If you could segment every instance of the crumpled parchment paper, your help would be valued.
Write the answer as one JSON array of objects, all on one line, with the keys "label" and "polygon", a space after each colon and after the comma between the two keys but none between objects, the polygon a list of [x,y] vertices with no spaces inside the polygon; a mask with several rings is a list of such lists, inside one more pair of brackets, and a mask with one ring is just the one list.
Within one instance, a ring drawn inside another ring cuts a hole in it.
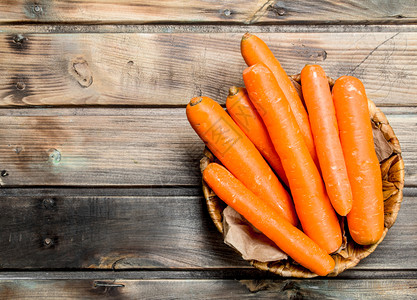
[{"label": "crumpled parchment paper", "polygon": [[[242,216],[230,207],[228,206],[223,210],[224,242],[239,252],[245,260],[256,260],[262,262],[269,262],[287,259],[287,255],[275,245],[276,244],[255,228]],[[373,134],[376,153],[380,162],[388,158],[393,153],[393,149],[383,135],[383,134],[373,123]],[[343,257],[343,251],[346,246],[346,241],[338,251]]]}]

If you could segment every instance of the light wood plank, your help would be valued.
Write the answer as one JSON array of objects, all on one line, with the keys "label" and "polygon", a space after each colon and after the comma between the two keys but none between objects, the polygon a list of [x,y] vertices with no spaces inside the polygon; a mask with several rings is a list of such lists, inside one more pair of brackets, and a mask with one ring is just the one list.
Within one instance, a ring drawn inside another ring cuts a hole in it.
[{"label": "light wood plank", "polygon": [[[184,108],[149,109],[116,108],[97,109],[93,108],[87,109],[75,108],[55,109],[0,109],[0,171],[6,170],[7,176],[0,177],[3,186],[173,186],[199,186],[201,181],[199,165],[204,145],[191,128],[186,118]],[[417,186],[417,159],[415,155],[417,144],[417,108],[400,107],[396,108],[383,107],[402,147],[406,174],[406,184]]]},{"label": "light wood plank", "polygon": [[0,297],[11,299],[30,299],[34,297],[42,299],[190,299],[309,299],[315,300],[330,299],[413,299],[417,296],[417,279],[402,279],[391,280],[377,279],[364,281],[360,280],[286,280],[264,281],[206,280],[190,280],[126,280],[104,281],[80,280],[38,280],[30,281],[20,280],[0,281]]},{"label": "light wood plank", "polygon": [[[245,67],[239,48],[242,33],[132,33],[26,34],[0,34],[0,106],[77,105],[153,105],[185,105],[192,97],[202,94],[213,98],[220,103],[224,103],[230,85],[243,85],[241,74]],[[370,98],[379,105],[417,105],[417,91],[413,88],[417,82],[417,35],[413,32],[281,32],[259,34],[270,46],[289,74],[299,73],[305,63],[320,63],[331,77],[337,78],[342,75],[354,75],[363,80]]]},{"label": "light wood plank", "polygon": [[124,0],[116,1],[95,0],[81,0],[29,1],[19,0],[17,1],[3,1],[0,5],[0,21],[5,22],[70,22],[93,23],[135,23],[158,22],[184,22],[193,23],[202,22],[237,23],[254,24],[263,22],[284,24],[293,23],[350,23],[354,22],[365,23],[411,23],[417,20],[416,1],[398,1],[394,3],[383,1],[364,1],[354,0],[341,2],[333,0],[307,1],[281,1],[271,0],[249,1],[235,0],[217,1],[187,0],[167,1]]},{"label": "light wood plank", "polygon": [[[159,270],[163,269],[202,270],[234,269],[235,274],[252,268],[247,262],[243,261],[237,253],[223,243],[221,234],[217,231],[207,212],[203,197],[183,189],[173,189],[164,196],[153,189],[134,189],[129,191],[101,189],[97,190],[93,189],[0,189],[0,210],[4,212],[0,221],[1,228],[0,235],[0,268],[5,269],[118,269]],[[369,257],[361,261],[353,270],[417,270],[417,258],[414,253],[417,246],[417,226],[414,218],[417,213],[417,190],[408,188],[405,192],[405,196],[396,223],[389,231],[385,239]],[[181,190],[188,196],[173,195]]]}]

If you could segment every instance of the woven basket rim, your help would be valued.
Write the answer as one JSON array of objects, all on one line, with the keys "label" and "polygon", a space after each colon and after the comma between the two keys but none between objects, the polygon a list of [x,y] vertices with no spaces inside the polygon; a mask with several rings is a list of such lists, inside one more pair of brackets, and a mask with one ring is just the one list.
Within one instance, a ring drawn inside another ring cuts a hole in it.
[{"label": "woven basket rim", "polygon": [[[385,115],[369,98],[368,105],[371,120],[377,128],[381,131],[393,150],[391,156],[380,163],[382,177],[383,181],[384,203],[384,231],[382,236],[378,242],[372,245],[366,246],[361,246],[355,243],[348,234],[347,239],[347,245],[343,252],[332,254],[336,264],[334,271],[326,276],[336,276],[345,270],[353,267],[357,265],[359,261],[371,254],[384,239],[389,229],[394,223],[397,217],[403,197],[402,191],[404,186],[404,166],[399,142]],[[262,262],[251,260],[250,263],[256,268],[274,273],[286,277],[309,278],[316,277],[317,275],[289,259],[275,262]],[[219,232],[223,234],[222,212],[225,206],[226,206],[207,185],[202,179],[203,192],[208,210],[210,216]],[[203,157],[200,162],[201,173],[208,164],[216,159],[212,153],[206,148],[205,148]],[[300,83],[300,74],[288,76],[298,84]],[[328,77],[329,84],[332,87],[334,83],[333,79]]]}]

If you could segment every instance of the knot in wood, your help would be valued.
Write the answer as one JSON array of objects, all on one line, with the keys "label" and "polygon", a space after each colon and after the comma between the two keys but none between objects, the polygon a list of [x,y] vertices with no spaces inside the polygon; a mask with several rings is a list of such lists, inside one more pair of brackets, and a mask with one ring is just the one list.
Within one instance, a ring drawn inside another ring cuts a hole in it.
[{"label": "knot in wood", "polygon": [[50,161],[51,159],[52,163],[57,164],[61,161],[61,154],[59,150],[52,148],[53,149],[49,149],[50,154],[49,155]]},{"label": "knot in wood", "polygon": [[81,86],[85,88],[89,87],[93,82],[93,77],[87,61],[82,57],[76,57],[76,58],[70,61],[69,68],[69,73],[77,80],[80,85]]}]

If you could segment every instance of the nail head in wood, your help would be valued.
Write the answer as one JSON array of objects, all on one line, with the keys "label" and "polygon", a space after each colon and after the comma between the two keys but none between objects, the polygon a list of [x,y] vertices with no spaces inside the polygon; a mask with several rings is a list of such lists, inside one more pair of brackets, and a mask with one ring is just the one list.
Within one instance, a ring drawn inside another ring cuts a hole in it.
[{"label": "nail head in wood", "polygon": [[43,11],[42,7],[38,4],[35,4],[33,7],[33,11],[35,14],[39,14]]},{"label": "nail head in wood", "polygon": [[54,199],[50,198],[46,198],[42,200],[44,207],[48,209],[52,208],[55,204],[55,203]]},{"label": "nail head in wood", "polygon": [[21,34],[17,34],[13,36],[13,41],[15,44],[19,44],[20,45],[26,41],[28,39]]},{"label": "nail head in wood", "polygon": [[24,82],[20,81],[16,83],[16,88],[19,90],[24,90],[26,86]]},{"label": "nail head in wood", "polygon": [[277,9],[277,13],[280,17],[281,16],[285,15],[286,12],[284,8],[279,8]]},{"label": "nail head in wood", "polygon": [[43,243],[45,247],[51,247],[53,244],[53,240],[50,238],[45,238]]},{"label": "nail head in wood", "polygon": [[273,6],[275,5],[271,5],[268,7],[268,11],[269,10],[273,12],[279,16],[283,16],[287,13],[286,12],[285,8],[281,7]]}]

